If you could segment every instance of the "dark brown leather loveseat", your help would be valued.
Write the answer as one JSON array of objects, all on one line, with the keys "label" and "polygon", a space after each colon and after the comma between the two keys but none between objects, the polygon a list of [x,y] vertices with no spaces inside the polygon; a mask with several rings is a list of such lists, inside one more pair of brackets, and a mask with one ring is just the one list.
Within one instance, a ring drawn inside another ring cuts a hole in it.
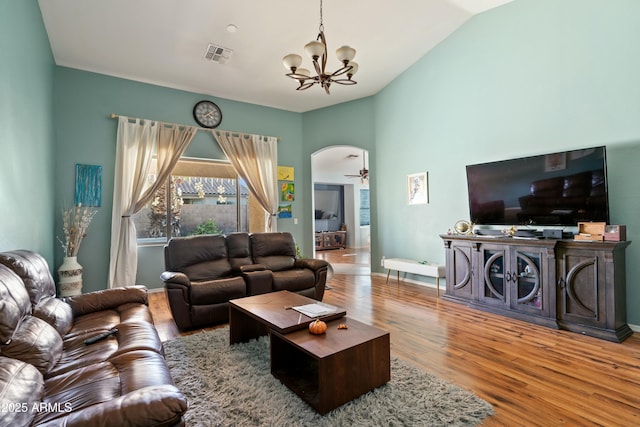
[{"label": "dark brown leather loveseat", "polygon": [[161,275],[175,322],[179,329],[186,329],[228,321],[228,300],[275,291],[288,290],[321,301],[324,293],[328,264],[325,260],[296,258],[296,246],[292,234],[284,232],[271,233],[234,233],[227,235],[207,235],[173,238],[165,247],[165,272]]},{"label": "dark brown leather loveseat", "polygon": [[[22,250],[0,253],[0,406],[0,426],[164,426],[183,425],[183,415],[187,409],[187,399],[175,386],[163,355],[163,348],[149,311],[146,288],[140,286],[105,290],[61,299],[55,298],[55,285],[46,261],[37,253]],[[115,334],[88,346],[84,341],[113,329],[118,329]]]}]

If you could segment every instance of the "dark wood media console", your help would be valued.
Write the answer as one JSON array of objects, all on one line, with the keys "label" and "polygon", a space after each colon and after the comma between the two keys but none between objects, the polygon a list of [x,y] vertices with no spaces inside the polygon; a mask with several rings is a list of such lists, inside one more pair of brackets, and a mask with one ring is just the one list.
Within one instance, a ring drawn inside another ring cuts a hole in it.
[{"label": "dark wood media console", "polygon": [[446,299],[495,313],[546,326],[564,329],[620,343],[633,333],[626,321],[625,249],[632,242],[588,241],[562,240],[456,235],[440,235],[444,242],[446,255]]}]

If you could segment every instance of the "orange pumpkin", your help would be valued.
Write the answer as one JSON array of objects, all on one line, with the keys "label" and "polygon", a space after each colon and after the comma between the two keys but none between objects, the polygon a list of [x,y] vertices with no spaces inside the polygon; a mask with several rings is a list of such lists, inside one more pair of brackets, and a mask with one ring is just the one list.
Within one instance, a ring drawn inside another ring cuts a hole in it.
[{"label": "orange pumpkin", "polygon": [[316,335],[320,335],[325,333],[327,329],[327,325],[324,321],[318,320],[316,318],[316,320],[310,323],[309,326],[309,332],[312,334]]}]

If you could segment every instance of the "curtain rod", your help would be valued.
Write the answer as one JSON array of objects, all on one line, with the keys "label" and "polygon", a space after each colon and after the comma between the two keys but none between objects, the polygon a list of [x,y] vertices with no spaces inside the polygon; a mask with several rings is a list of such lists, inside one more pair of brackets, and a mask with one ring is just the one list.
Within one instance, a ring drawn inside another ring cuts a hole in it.
[{"label": "curtain rod", "polygon": [[[223,132],[242,135],[254,135],[252,134],[247,134],[242,132],[234,131],[229,131],[220,129],[199,127],[197,126],[188,125],[176,123],[166,122],[155,120],[133,117],[127,116],[123,116],[113,113],[111,113],[109,117],[112,119],[115,119],[121,117],[125,117],[132,120],[143,120],[154,121],[160,124],[167,125],[173,125],[196,128],[194,129],[210,132],[214,131],[219,132]],[[280,137],[276,137],[278,142],[282,139]],[[256,135],[259,136],[264,136],[262,135]]]}]

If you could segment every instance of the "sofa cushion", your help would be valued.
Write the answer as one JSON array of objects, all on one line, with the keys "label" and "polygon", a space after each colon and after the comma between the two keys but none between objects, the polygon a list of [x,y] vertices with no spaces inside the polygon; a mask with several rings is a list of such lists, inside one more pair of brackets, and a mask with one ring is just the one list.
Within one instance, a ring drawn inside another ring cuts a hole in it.
[{"label": "sofa cushion", "polygon": [[71,306],[62,300],[55,298],[45,298],[38,303],[33,310],[33,315],[45,321],[53,327],[62,336],[69,332],[73,325],[73,316]]},{"label": "sofa cushion", "polygon": [[288,290],[293,292],[314,287],[315,281],[315,277],[313,271],[308,269],[292,269],[273,273],[272,285],[273,291]]},{"label": "sofa cushion", "polygon": [[99,330],[104,331],[116,327],[120,324],[125,323],[144,323],[153,324],[153,320],[148,306],[141,303],[126,303],[112,309],[105,309],[101,311],[93,312],[75,317],[72,329],[63,337],[65,340],[71,337],[84,334],[88,331],[94,331]]},{"label": "sofa cushion", "polygon": [[220,235],[200,235],[202,236],[180,237],[171,239],[165,248],[165,266],[168,271],[180,272],[184,273],[193,281],[206,280],[230,276],[232,269],[228,259],[226,241],[224,236]]},{"label": "sofa cushion", "polygon": [[281,232],[277,233],[255,233],[251,235],[251,248],[255,264],[263,264],[267,269],[274,271],[279,271],[293,268],[295,263],[296,249],[295,242],[291,233]]},{"label": "sofa cushion", "polygon": [[27,363],[14,359],[0,356],[0,426],[23,426],[30,425],[36,413],[31,410],[34,404],[41,400],[44,390],[44,384],[42,374],[33,366]]},{"label": "sofa cushion", "polygon": [[226,302],[232,299],[246,296],[246,287],[245,282],[241,276],[229,278],[212,280],[210,281],[192,282],[191,289],[191,305],[206,305]]},{"label": "sofa cushion", "polygon": [[93,329],[80,334],[64,337],[62,355],[54,368],[50,370],[45,378],[81,368],[93,364],[103,362],[122,353],[140,350],[149,350],[160,354],[164,354],[162,343],[153,324],[145,322],[129,322],[116,325],[117,333],[105,339],[89,345],[84,344],[84,340],[105,333],[111,328]]},{"label": "sofa cushion", "polygon": [[0,264],[0,344],[6,343],[10,341],[13,335],[25,316],[31,313],[31,305],[29,296],[19,276],[7,267]]},{"label": "sofa cushion", "polygon": [[43,256],[33,251],[25,250],[15,250],[12,251],[0,253],[0,262],[8,267],[21,277],[29,295],[33,306],[35,306],[44,298],[56,297],[56,286],[46,261]]},{"label": "sofa cushion", "polygon": [[9,343],[0,347],[0,352],[5,356],[20,360],[34,366],[44,375],[52,369],[60,358],[62,354],[62,338],[54,328],[43,320],[33,316],[27,316],[14,333]]},{"label": "sofa cushion", "polygon": [[228,234],[226,237],[228,257],[231,267],[234,271],[239,271],[240,268],[245,265],[251,265],[253,262],[251,255],[249,234],[242,232]]},{"label": "sofa cushion", "polygon": [[[139,350],[124,353],[110,358],[106,361],[45,379],[46,393],[42,402],[53,405],[63,403],[68,404],[74,411],[67,412],[44,411],[38,414],[35,420],[35,424],[48,423],[55,425],[92,425],[111,426],[134,425],[163,425],[178,424],[181,415],[187,408],[187,401],[176,389],[163,356],[155,352]],[[136,404],[129,407],[127,401],[133,399]]]}]

